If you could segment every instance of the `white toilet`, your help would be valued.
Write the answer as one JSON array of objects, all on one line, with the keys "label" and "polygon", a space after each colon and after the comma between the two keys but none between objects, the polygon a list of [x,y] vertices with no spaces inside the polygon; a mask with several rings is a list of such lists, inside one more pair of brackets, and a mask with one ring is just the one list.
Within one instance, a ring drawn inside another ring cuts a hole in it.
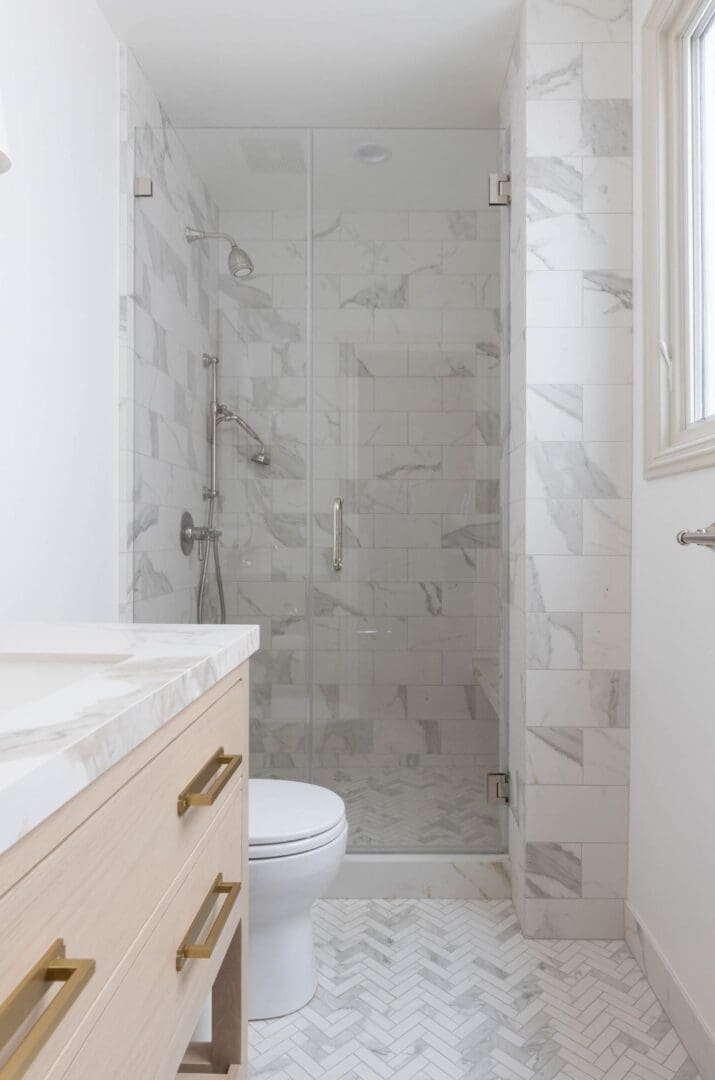
[{"label": "white toilet", "polygon": [[336,876],[345,851],[348,831],[344,802],[337,794],[320,786],[284,780],[250,779],[249,786],[249,1020],[265,1019],[285,1015],[298,1010],[312,998],[317,988],[312,932],[311,909],[314,902],[325,894]]}]

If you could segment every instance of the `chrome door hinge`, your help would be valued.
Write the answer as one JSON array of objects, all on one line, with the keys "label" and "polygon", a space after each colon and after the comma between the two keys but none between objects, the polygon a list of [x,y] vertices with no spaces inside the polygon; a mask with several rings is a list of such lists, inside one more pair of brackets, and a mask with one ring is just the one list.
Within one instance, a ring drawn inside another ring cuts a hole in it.
[{"label": "chrome door hinge", "polygon": [[489,176],[489,206],[498,206],[509,205],[511,202],[511,178],[510,174],[491,173]]},{"label": "chrome door hinge", "polygon": [[135,177],[134,181],[133,190],[134,197],[153,197],[153,180],[149,177]]},{"label": "chrome door hinge", "polygon": [[491,805],[504,805],[509,803],[510,783],[509,773],[487,773],[487,802]]}]

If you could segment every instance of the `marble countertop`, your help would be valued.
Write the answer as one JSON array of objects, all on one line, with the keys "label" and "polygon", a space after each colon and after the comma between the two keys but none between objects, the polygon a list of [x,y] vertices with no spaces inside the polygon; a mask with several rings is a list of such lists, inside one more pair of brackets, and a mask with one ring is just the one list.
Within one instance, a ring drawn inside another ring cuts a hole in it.
[{"label": "marble countertop", "polygon": [[258,626],[201,626],[122,624],[8,624],[0,626],[0,854],[11,846],[256,651],[259,645]]}]

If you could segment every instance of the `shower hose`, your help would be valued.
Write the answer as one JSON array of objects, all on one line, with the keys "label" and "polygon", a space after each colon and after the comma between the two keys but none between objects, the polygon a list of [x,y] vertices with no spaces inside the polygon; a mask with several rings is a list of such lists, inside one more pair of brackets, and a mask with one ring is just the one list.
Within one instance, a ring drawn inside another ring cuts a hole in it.
[{"label": "shower hose", "polygon": [[220,563],[219,548],[219,532],[213,528],[215,499],[211,497],[209,503],[207,521],[207,532],[208,538],[202,562],[197,602],[197,621],[200,625],[204,622],[203,611],[206,588],[209,558],[209,545],[212,547],[220,609],[220,623],[225,625],[226,617],[225,600]]}]

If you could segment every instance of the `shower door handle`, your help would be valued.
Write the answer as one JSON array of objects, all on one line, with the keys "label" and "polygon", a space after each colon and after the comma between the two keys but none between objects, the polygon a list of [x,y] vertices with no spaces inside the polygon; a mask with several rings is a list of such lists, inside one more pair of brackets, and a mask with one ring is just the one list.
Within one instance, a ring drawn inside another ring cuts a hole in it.
[{"label": "shower door handle", "polygon": [[343,562],[343,499],[338,496],[333,499],[332,512],[332,565],[335,572],[341,571]]}]

